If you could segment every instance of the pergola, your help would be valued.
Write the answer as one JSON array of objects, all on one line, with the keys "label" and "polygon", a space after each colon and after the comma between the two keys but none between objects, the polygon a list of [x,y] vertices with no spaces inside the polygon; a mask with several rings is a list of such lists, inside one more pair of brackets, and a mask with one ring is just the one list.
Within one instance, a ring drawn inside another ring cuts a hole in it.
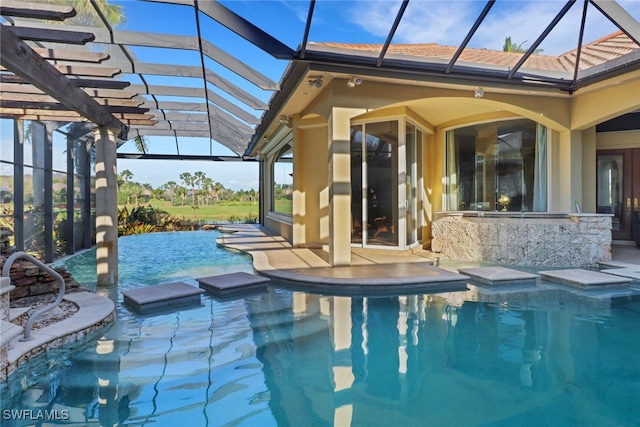
[{"label": "pergola", "polygon": [[[500,8],[501,2],[487,1],[470,28],[463,29],[460,43],[447,53],[438,55],[416,55],[393,44],[395,35],[412,7],[429,7],[430,2],[399,1],[383,42],[363,48],[354,44],[314,43],[310,41],[316,9],[326,5],[310,0],[297,45],[293,48],[231,9],[231,4],[210,0],[172,0],[136,1],[150,19],[163,13],[175,16],[176,27],[164,33],[115,29],[97,0],[86,0],[96,18],[92,25],[66,24],[77,12],[73,6],[12,0],[1,0],[0,13],[4,19],[0,28],[0,118],[52,122],[60,126],[70,123],[87,123],[74,129],[76,138],[91,133],[96,138],[97,156],[103,167],[97,169],[97,220],[104,216],[102,238],[98,224],[99,283],[100,279],[100,259],[108,259],[107,272],[114,270],[117,281],[117,236],[113,166],[118,158],[229,161],[252,161],[257,148],[276,131],[282,119],[299,112],[283,110],[290,99],[301,94],[302,87],[317,81],[319,75],[345,79],[360,74],[374,79],[394,81],[483,84],[507,88],[514,87],[569,94],[605,79],[640,69],[640,23],[616,1],[592,0],[558,2],[558,12],[547,22],[541,23],[539,34],[515,64],[499,64],[465,60],[465,51],[493,9]],[[575,33],[576,49],[563,56],[564,70],[533,66],[541,58],[536,51],[571,10],[580,17]],[[588,12],[603,15],[625,38],[623,45],[610,47],[616,55],[586,49],[584,39]],[[116,152],[117,148],[134,137],[171,137],[175,147],[162,153]],[[267,60],[288,65],[279,84],[259,68]],[[258,59],[250,66],[243,52],[251,48]],[[206,140],[197,150],[183,142],[187,139]],[[307,96],[297,108],[301,111],[312,100]],[[367,2],[355,2],[359,8],[367,8]],[[135,22],[136,27],[143,28],[144,22]],[[213,26],[220,36],[213,37]]]}]

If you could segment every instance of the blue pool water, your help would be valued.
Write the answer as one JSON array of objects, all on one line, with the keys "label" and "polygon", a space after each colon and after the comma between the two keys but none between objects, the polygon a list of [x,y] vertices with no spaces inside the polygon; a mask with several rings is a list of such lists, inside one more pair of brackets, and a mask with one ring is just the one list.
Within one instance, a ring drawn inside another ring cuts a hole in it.
[{"label": "blue pool water", "polygon": [[[276,282],[265,291],[224,302],[203,294],[201,306],[176,312],[139,316],[122,306],[120,290],[180,280],[197,285],[193,278],[236,271],[253,271],[249,257],[216,247],[216,231],[153,234],[120,238],[120,283],[118,289],[96,288],[92,252],[67,259],[65,265],[80,282],[118,301],[116,324],[81,347],[56,350],[28,364],[9,378],[2,395],[2,425],[33,425],[10,418],[5,410],[57,411],[59,425],[211,426],[612,426],[637,426],[640,414],[640,302],[634,298],[581,292],[544,284],[519,291],[506,288],[499,291],[473,286],[466,292],[375,297],[320,295],[291,290]],[[12,393],[22,385],[28,386],[22,393]]]}]

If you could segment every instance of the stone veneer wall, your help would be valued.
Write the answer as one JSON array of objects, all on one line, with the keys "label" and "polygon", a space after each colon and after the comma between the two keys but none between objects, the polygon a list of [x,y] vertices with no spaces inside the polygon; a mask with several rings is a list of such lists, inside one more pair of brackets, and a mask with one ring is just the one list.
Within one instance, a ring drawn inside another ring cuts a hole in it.
[{"label": "stone veneer wall", "polygon": [[589,214],[558,214],[498,212],[444,212],[436,214],[432,227],[433,238],[432,249],[450,259],[526,266],[577,267],[593,266],[599,262],[611,260],[611,215]]}]

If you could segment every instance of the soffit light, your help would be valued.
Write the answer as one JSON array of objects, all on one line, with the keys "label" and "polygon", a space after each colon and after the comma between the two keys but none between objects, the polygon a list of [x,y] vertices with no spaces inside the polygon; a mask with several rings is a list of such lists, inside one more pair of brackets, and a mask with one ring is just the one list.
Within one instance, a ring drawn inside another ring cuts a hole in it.
[{"label": "soffit light", "polygon": [[313,77],[308,80],[308,87],[310,88],[314,87],[318,88],[322,87],[323,83],[322,77]]},{"label": "soffit light", "polygon": [[363,80],[362,77],[353,77],[348,80],[347,85],[349,88],[353,88],[361,84]]},{"label": "soffit light", "polygon": [[286,116],[282,115],[284,116],[280,116],[279,121],[282,124],[289,125],[291,120],[291,118],[290,116]]}]

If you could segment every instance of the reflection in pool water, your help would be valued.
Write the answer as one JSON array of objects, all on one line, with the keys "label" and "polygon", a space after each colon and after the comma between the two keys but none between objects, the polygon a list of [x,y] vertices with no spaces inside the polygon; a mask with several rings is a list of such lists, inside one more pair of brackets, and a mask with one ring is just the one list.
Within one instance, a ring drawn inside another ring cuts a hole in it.
[{"label": "reflection in pool water", "polygon": [[[636,425],[640,415],[640,302],[629,298],[612,300],[595,293],[580,295],[561,288],[542,286],[523,292],[496,291],[470,286],[469,292],[381,297],[319,295],[289,290],[275,283],[264,292],[224,302],[203,295],[201,307],[140,317],[118,304],[118,322],[102,336],[79,349],[56,351],[12,376],[2,395],[2,409],[67,410],[68,418],[57,423],[172,426],[363,425],[505,426],[520,425],[570,426]],[[249,258],[215,247],[215,234],[195,232],[121,239],[122,277],[119,289],[177,280],[193,281],[194,277],[232,271],[252,271]],[[24,378],[24,372],[36,372],[43,364],[51,368],[22,393],[10,397],[9,389]],[[146,262],[140,245],[151,245],[153,254]],[[182,249],[170,255],[162,251],[171,243]],[[3,417],[2,425],[24,425]],[[108,293],[122,302],[118,291]]]}]

